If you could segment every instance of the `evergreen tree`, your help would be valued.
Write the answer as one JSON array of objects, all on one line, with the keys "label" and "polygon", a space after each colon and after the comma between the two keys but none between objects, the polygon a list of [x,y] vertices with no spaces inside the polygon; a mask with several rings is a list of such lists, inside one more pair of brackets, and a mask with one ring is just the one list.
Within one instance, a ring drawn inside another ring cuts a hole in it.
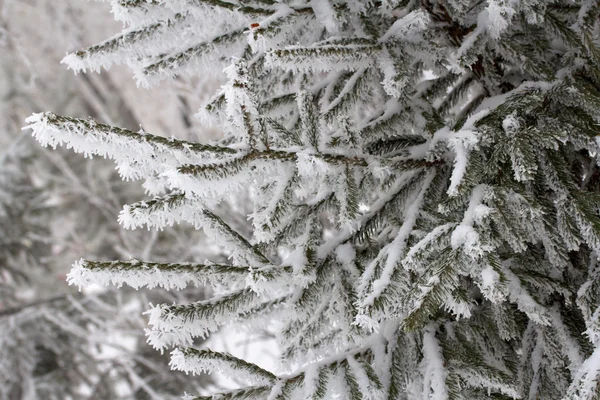
[{"label": "evergreen tree", "polygon": [[[190,283],[208,283],[217,290],[214,299],[187,304],[159,304],[149,311],[148,341],[159,350],[173,347],[171,367],[188,372],[221,371],[247,380],[248,386],[212,396],[216,399],[510,399],[596,399],[600,394],[600,241],[599,192],[600,52],[598,48],[600,1],[508,0],[334,1],[112,0],[114,16],[129,25],[121,35],[68,56],[64,62],[75,71],[98,70],[122,62],[131,67],[140,85],[149,86],[184,72],[217,73],[223,66],[228,80],[199,116],[222,125],[225,137],[212,144],[194,143],[43,112],[27,119],[35,137],[45,146],[64,145],[80,153],[113,158],[124,179],[141,179],[153,199],[125,206],[119,219],[126,228],[162,228],[188,221],[230,251],[230,263],[181,264],[134,261],[99,262],[80,260],[69,276],[73,284],[98,283],[180,289]],[[205,337],[229,322],[257,326],[273,319],[282,324],[279,334],[284,369],[277,374],[224,353],[191,347],[195,338]],[[248,188],[252,191],[251,236],[238,232],[215,209],[219,202]]]}]

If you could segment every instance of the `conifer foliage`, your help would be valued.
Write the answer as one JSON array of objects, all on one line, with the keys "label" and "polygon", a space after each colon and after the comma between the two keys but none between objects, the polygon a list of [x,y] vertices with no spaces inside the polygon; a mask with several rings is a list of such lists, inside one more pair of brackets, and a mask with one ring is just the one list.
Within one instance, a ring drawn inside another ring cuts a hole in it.
[{"label": "conifer foliage", "polygon": [[[224,68],[227,82],[198,116],[223,127],[224,139],[210,144],[193,143],[47,113],[31,115],[28,127],[44,146],[64,145],[80,153],[113,158],[124,179],[142,180],[152,200],[125,206],[119,218],[125,228],[144,227],[162,229],[180,222],[189,222],[229,250],[230,264],[165,264],[138,261],[76,262],[69,278],[76,285],[96,283],[179,289],[189,284],[211,284],[217,293],[213,299],[189,304],[158,304],[149,311],[148,341],[158,350],[172,349],[172,368],[193,373],[218,371],[246,380],[247,386],[210,397],[216,399],[596,399],[600,394],[600,241],[599,192],[600,52],[598,46],[600,1],[476,0],[369,1],[349,0],[112,0],[114,16],[128,26],[121,35],[67,56],[64,61],[73,71],[97,70],[121,63],[129,66],[142,87],[185,73],[218,73]],[[279,321],[283,368],[279,375],[231,355],[192,347],[194,338],[207,336],[231,322],[253,326],[271,320]],[[252,237],[235,230],[216,212],[219,203],[249,188],[254,203]]]}]

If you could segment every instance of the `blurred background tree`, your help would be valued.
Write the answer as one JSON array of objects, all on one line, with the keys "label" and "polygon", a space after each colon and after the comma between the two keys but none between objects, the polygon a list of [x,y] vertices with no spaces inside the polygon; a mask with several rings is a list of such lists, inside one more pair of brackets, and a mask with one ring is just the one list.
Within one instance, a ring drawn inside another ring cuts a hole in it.
[{"label": "blurred background tree", "polygon": [[73,260],[84,256],[99,259],[134,257],[157,260],[201,261],[220,257],[221,249],[206,244],[202,233],[184,226],[164,232],[124,231],[117,223],[117,216],[123,205],[141,197],[144,190],[138,185],[126,184],[120,180],[112,163],[102,159],[84,160],[66,151],[51,151],[41,148],[20,128],[26,115],[48,109],[61,113],[85,117],[90,116],[107,123],[138,129],[140,124],[155,131],[197,139],[197,134],[212,136],[216,132],[198,127],[190,115],[205,86],[219,84],[190,78],[186,82],[157,87],[151,101],[138,102],[139,91],[128,73],[117,68],[109,73],[89,75],[74,75],[59,63],[66,51],[82,47],[119,31],[120,25],[113,21],[106,4],[74,0],[0,0],[0,183],[0,357],[0,399],[156,399],[179,398],[183,391],[200,391],[212,382],[207,378],[184,379],[185,375],[170,371],[167,359],[146,345],[142,328],[148,324],[142,313],[149,303],[192,301],[205,297],[203,288],[170,293],[160,290],[150,292],[99,288],[80,293],[64,281]]}]

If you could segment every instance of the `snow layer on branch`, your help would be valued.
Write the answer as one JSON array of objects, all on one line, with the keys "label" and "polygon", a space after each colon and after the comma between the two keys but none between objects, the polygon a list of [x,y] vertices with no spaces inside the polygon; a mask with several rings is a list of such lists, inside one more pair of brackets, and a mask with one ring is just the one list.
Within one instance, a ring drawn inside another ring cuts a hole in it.
[{"label": "snow layer on branch", "polygon": [[600,307],[597,306],[596,296],[597,296],[600,280],[600,270],[596,254],[594,251],[591,255],[588,267],[588,279],[585,283],[581,285],[577,293],[577,304],[583,315],[587,329],[585,333],[591,342],[597,347],[600,343]]},{"label": "snow layer on branch", "polygon": [[[136,27],[160,20],[165,20],[170,16],[179,13],[184,14],[188,13],[197,15],[199,17],[211,12],[215,13],[225,11],[226,10],[215,8],[212,9],[201,1],[187,0],[144,0],[140,1],[120,0],[110,0],[112,7],[111,11],[117,21],[121,21],[131,26]],[[229,14],[234,13],[230,9]],[[99,0],[103,2],[108,0]]]},{"label": "snow layer on branch", "polygon": [[120,287],[125,284],[137,290],[142,287],[152,288],[161,287],[167,290],[181,290],[192,284],[198,287],[209,285],[217,289],[226,285],[231,288],[243,284],[249,271],[243,268],[228,266],[215,265],[208,263],[204,265],[185,263],[159,264],[155,263],[146,263],[136,260],[98,263],[81,259],[75,263],[67,277],[67,282],[80,288],[94,284],[105,286],[113,285]]},{"label": "snow layer on branch", "polygon": [[[418,174],[410,173],[405,175],[401,175],[393,184],[394,189],[387,192],[371,205],[370,212],[364,215],[362,219],[366,221],[374,216],[401,191],[406,189],[413,179],[418,179]],[[359,282],[358,287],[359,292],[363,293],[367,291],[371,280],[374,279],[375,267],[374,263],[379,261],[384,258],[384,252],[380,252],[377,258],[369,264],[363,273]],[[335,250],[336,246],[345,242],[348,238],[350,234],[345,231],[336,242],[332,241],[323,245],[321,250],[319,252],[319,256],[323,258],[327,255],[329,251]]]},{"label": "snow layer on branch", "polygon": [[218,216],[206,209],[198,210],[198,218],[201,223],[201,227],[209,239],[216,243],[218,243],[230,252],[230,256],[234,263],[243,263],[252,267],[263,267],[269,265],[269,260],[257,250],[242,236],[230,227]]},{"label": "snow layer on branch", "polygon": [[193,374],[210,373],[217,371],[221,373],[225,376],[234,376],[238,379],[245,381],[251,385],[270,385],[274,383],[276,379],[275,375],[255,365],[225,353],[220,353],[209,350],[197,350],[189,348],[177,349],[172,351],[170,365],[173,370],[177,370]]},{"label": "snow layer on branch", "polygon": [[409,269],[414,269],[418,264],[417,258],[420,254],[430,250],[432,251],[441,250],[434,247],[439,238],[447,234],[455,226],[454,222],[442,225],[438,226],[425,235],[421,240],[411,247],[402,262],[405,267]]},{"label": "snow layer on branch", "polygon": [[324,26],[328,33],[334,36],[338,34],[339,30],[339,22],[334,10],[329,0],[311,0],[310,5],[313,9],[316,18],[322,26]]},{"label": "snow layer on branch", "polygon": [[205,338],[208,334],[216,331],[222,326],[251,311],[261,303],[260,297],[255,293],[249,290],[242,290],[230,294],[186,305],[156,305],[144,313],[149,316],[149,324],[152,328],[146,330],[148,343],[156,349],[161,350],[174,345],[191,345],[196,337]]},{"label": "snow layer on branch", "polygon": [[485,252],[490,252],[493,248],[489,246],[481,245],[479,233],[474,229],[473,224],[476,222],[481,223],[481,220],[491,212],[491,208],[481,204],[486,194],[486,185],[478,185],[473,189],[468,208],[464,214],[463,220],[459,226],[455,228],[451,236],[451,243],[453,250],[462,247],[465,254],[476,260],[481,258]]},{"label": "snow layer on branch", "polygon": [[[159,2],[152,2],[142,1],[135,5],[128,4],[128,1],[118,0],[111,0],[111,11],[116,21],[120,21],[132,27],[136,27],[154,22],[158,20],[165,20],[173,16],[176,12],[169,8],[167,8]],[[178,2],[172,1],[173,4]],[[185,11],[183,10],[179,10],[178,12]]]},{"label": "snow layer on branch", "polygon": [[363,68],[367,68],[375,65],[375,60],[374,56],[380,51],[379,47],[371,45],[339,46],[329,45],[311,47],[291,46],[281,50],[272,50],[266,53],[266,59],[267,65],[273,68],[279,68],[297,73],[302,72],[353,71]]},{"label": "snow layer on branch", "polygon": [[459,186],[467,169],[468,157],[469,152],[476,148],[479,138],[479,133],[465,130],[461,130],[451,136],[448,140],[449,147],[454,151],[456,157],[454,163],[454,169],[452,175],[448,192],[449,195],[457,194]]},{"label": "snow layer on branch", "polygon": [[362,365],[358,362],[354,356],[350,356],[346,358],[350,370],[354,376],[362,394],[364,400],[382,400],[386,398],[383,391],[375,386]]},{"label": "snow layer on branch", "polygon": [[178,15],[166,20],[158,21],[142,27],[127,29],[115,36],[88,48],[67,55],[61,62],[76,73],[89,71],[99,72],[103,69],[108,70],[114,64],[118,65],[123,64],[133,67],[141,63],[144,59],[170,51],[175,41],[193,43],[200,32],[198,32],[200,25],[193,25],[193,17]]},{"label": "snow layer on branch", "polygon": [[567,400],[595,400],[598,392],[598,386],[600,379],[600,347],[596,347],[591,356],[585,360],[575,375],[571,385],[564,399]]},{"label": "snow layer on branch", "polygon": [[91,119],[79,119],[57,116],[51,113],[34,114],[27,118],[26,122],[30,124],[22,129],[31,129],[34,137],[44,146],[56,147],[62,145],[86,156],[97,155],[115,160],[121,176],[125,179],[141,179],[165,170],[166,166],[177,167],[186,164],[200,164],[218,159],[220,155],[235,153],[234,150],[217,148],[193,143],[146,134],[143,130],[138,133],[101,124]]},{"label": "snow layer on branch", "polygon": [[[68,55],[62,61],[76,72],[90,70],[99,72],[102,68],[108,69],[114,64],[126,64],[136,71],[140,83],[145,86],[150,86],[156,80],[144,79],[144,74],[139,71],[158,58],[183,52],[189,56],[186,49],[192,49],[204,43],[203,50],[217,50],[216,46],[209,44],[216,39],[224,37],[234,31],[242,30],[252,21],[249,16],[231,9],[215,7],[200,2],[190,7],[191,2],[176,1],[164,6],[152,5],[127,7],[131,12],[124,11],[124,7],[116,7],[118,15],[137,23],[132,27],[101,43]],[[199,23],[199,19],[221,21],[218,25]],[[179,62],[172,67],[182,67],[181,56]],[[138,11],[147,7],[151,12]],[[146,22],[139,26],[138,22]]]},{"label": "snow layer on branch", "polygon": [[225,100],[225,113],[227,116],[228,122],[225,128],[228,134],[236,138],[237,143],[242,144],[246,147],[257,150],[266,150],[264,139],[260,136],[263,129],[264,122],[260,122],[257,117],[259,114],[259,104],[252,90],[252,85],[248,75],[248,67],[246,63],[240,61],[232,64],[224,69],[224,71],[229,81],[222,89]]},{"label": "snow layer on branch", "polygon": [[448,373],[444,366],[445,363],[440,345],[436,335],[436,330],[435,326],[431,325],[427,327],[423,336],[423,360],[421,363],[421,367],[423,375],[423,389],[422,398],[433,400],[446,400],[448,396],[446,385],[446,380]]},{"label": "snow layer on branch", "polygon": [[[117,263],[96,269],[80,260],[69,276],[69,282],[179,288],[189,285],[232,283],[228,294],[188,305],[159,305],[150,310],[149,343],[162,349],[173,344],[188,344],[231,321],[258,321],[271,317],[289,323],[284,334],[292,362],[315,361],[306,369],[304,384],[328,386],[323,396],[386,398],[360,354],[345,351],[366,342],[361,326],[379,328],[389,347],[375,355],[375,370],[384,377],[384,387],[398,380],[411,388],[402,395],[432,400],[451,398],[456,384],[469,386],[466,396],[485,388],[518,396],[502,379],[486,376],[483,367],[456,372],[458,354],[447,350],[434,320],[447,318],[444,307],[461,317],[489,318],[483,311],[491,304],[503,340],[516,339],[523,329],[509,327],[514,303],[538,327],[543,324],[565,344],[572,374],[596,380],[600,361],[585,358],[558,311],[543,306],[544,296],[552,291],[562,293],[552,278],[536,280],[506,259],[531,247],[556,246],[557,259],[567,253],[551,225],[553,214],[529,203],[528,196],[502,192],[505,176],[486,174],[485,183],[466,181],[466,176],[478,179],[479,164],[469,164],[471,154],[482,149],[482,158],[488,157],[496,134],[509,139],[519,128],[515,117],[528,110],[520,105],[514,119],[503,114],[516,100],[509,94],[486,98],[480,106],[473,102],[499,90],[484,57],[481,64],[472,59],[476,47],[501,53],[507,80],[537,79],[527,65],[512,66],[510,43],[496,43],[523,8],[518,0],[491,0],[478,3],[462,21],[453,1],[447,17],[470,27],[438,38],[432,34],[447,33],[447,22],[429,23],[428,13],[444,19],[439,8],[413,11],[419,3],[312,0],[308,2],[183,0],[134,1],[140,8],[118,11],[133,26],[123,35],[68,58],[76,69],[129,60],[144,85],[201,65],[213,72],[233,60],[220,99],[210,104],[226,128],[225,147],[198,146],[114,129],[88,121],[34,115],[29,121],[37,139],[46,145],[64,144],[88,155],[97,154],[116,159],[121,174],[128,178],[150,178],[152,183],[178,191],[174,195],[124,207],[119,221],[128,228],[143,226],[162,228],[186,220],[232,253],[233,266]],[[244,238],[206,208],[247,188],[255,189],[254,238]],[[248,365],[221,355],[179,350],[173,353],[172,367],[192,373],[217,369],[235,376]],[[557,212],[558,231],[571,225],[597,249],[600,243],[582,208],[574,203]],[[261,372],[247,377],[248,382],[273,386],[269,399],[301,391],[301,374],[279,380]],[[476,111],[458,132],[437,126],[448,124],[463,101]],[[405,340],[398,322],[413,302],[415,307],[412,340]],[[467,339],[476,347],[484,347],[482,358],[508,372],[490,343]],[[433,111],[438,100],[447,105],[446,86],[455,86],[451,99],[463,89],[476,98],[458,98],[458,104]],[[587,324],[600,322],[600,312],[591,292],[584,311]],[[443,331],[455,340],[469,325],[467,321],[454,321]],[[510,229],[497,216],[502,213],[515,222],[514,238],[502,238]],[[541,371],[543,342],[532,357],[534,373]],[[337,351],[341,353],[332,369],[318,358]],[[426,71],[436,76],[427,85],[412,87]],[[454,60],[462,77],[443,75]],[[447,206],[442,216],[431,209],[442,199]],[[265,256],[279,251],[281,262],[276,266]],[[575,251],[588,251],[575,240],[567,245]],[[559,191],[560,179],[540,191]],[[426,265],[438,252],[445,263]],[[406,274],[415,277],[413,287],[401,281]],[[502,257],[491,253],[502,239]],[[512,190],[530,191],[526,181]],[[557,273],[558,268],[540,267],[541,272]],[[530,252],[544,262],[553,257]],[[473,124],[487,114],[479,131]],[[552,96],[538,100],[555,106]],[[555,196],[556,207],[569,198]],[[484,303],[470,301],[483,293]],[[420,383],[420,397],[412,391]],[[464,203],[472,187],[468,208]],[[304,395],[315,394],[311,386]]]},{"label": "snow layer on branch", "polygon": [[505,267],[502,271],[508,279],[508,288],[510,301],[516,304],[519,310],[525,313],[533,321],[541,325],[551,325],[551,320],[545,307],[536,302],[527,291],[527,289],[522,286],[520,280],[510,269]]},{"label": "snow layer on branch", "polygon": [[[188,172],[186,168],[177,169],[173,168],[166,170],[162,174],[169,182],[172,189],[180,190],[188,196],[197,198],[209,207],[215,205],[224,198],[247,189],[249,183],[260,184],[271,180],[280,175],[281,170],[278,161],[258,159],[246,160],[242,156],[220,164],[210,164],[211,171],[207,171],[205,176],[195,174],[192,168]],[[245,164],[240,168],[234,167],[228,171],[227,167],[235,162]]]},{"label": "snow layer on branch", "polygon": [[511,7],[504,4],[518,3],[518,0],[488,0],[488,6],[478,15],[478,27],[484,27],[492,39],[498,39],[501,34],[509,25],[515,10]]},{"label": "snow layer on branch", "polygon": [[206,40],[180,50],[152,59],[151,63],[136,66],[133,71],[137,84],[144,88],[149,88],[154,86],[166,79],[172,79],[183,73],[192,73],[202,70],[208,75],[219,76],[224,68],[234,59],[241,56],[246,44],[244,32],[246,27],[211,37]]},{"label": "snow layer on branch", "polygon": [[284,212],[289,205],[292,199],[293,181],[296,171],[294,166],[281,165],[280,175],[274,183],[274,187],[270,190],[266,190],[256,195],[260,205],[253,213],[249,216],[252,220],[254,228],[254,239],[258,242],[266,242],[272,239],[277,232],[285,225],[278,221],[279,216]]},{"label": "snow layer on branch", "polygon": [[570,363],[569,368],[574,376],[575,375],[584,362],[580,346],[576,339],[570,334],[569,330],[565,324],[558,308],[556,306],[550,309],[548,313],[551,319],[551,325],[557,333],[563,346],[563,351],[568,356]]},{"label": "snow layer on branch", "polygon": [[382,50],[377,58],[378,67],[383,74],[384,79],[382,81],[382,85],[386,93],[390,96],[396,98],[401,98],[404,89],[411,79],[407,76],[400,77],[396,67],[396,63],[392,58],[387,50]]},{"label": "snow layer on branch", "polygon": [[[172,188],[185,190],[187,198],[201,200],[209,206],[218,203],[223,196],[245,189],[248,181],[259,181],[266,178],[272,179],[278,175],[278,166],[276,162],[264,160],[227,148],[208,146],[150,135],[141,132],[137,133],[100,124],[92,120],[82,120],[55,116],[49,113],[33,115],[26,120],[32,124],[23,129],[32,129],[34,137],[44,146],[64,145],[88,156],[92,154],[114,159],[121,175],[126,179],[139,179],[157,174]],[[176,219],[169,217],[162,218],[157,217],[141,222],[172,224]],[[131,223],[127,209],[121,218],[124,222]],[[227,161],[218,161],[229,155]],[[183,207],[179,210],[183,213],[187,209]],[[204,177],[195,176],[196,172]],[[222,177],[222,173],[230,176]]]},{"label": "snow layer on branch", "polygon": [[260,54],[267,51],[287,46],[309,46],[319,40],[318,32],[322,31],[320,23],[316,20],[312,14],[304,13],[291,12],[292,10],[283,4],[279,4],[279,8],[277,12],[269,17],[261,21],[255,28],[253,26],[248,32],[248,42],[253,52]]},{"label": "snow layer on branch", "polygon": [[480,278],[477,283],[481,290],[484,296],[489,300],[494,303],[499,303],[506,299],[506,292],[501,285],[501,280],[500,274],[490,265],[488,265],[481,270]]},{"label": "snow layer on branch", "polygon": [[386,42],[394,38],[404,38],[407,36],[416,34],[425,29],[430,20],[429,15],[423,10],[419,9],[419,10],[412,11],[403,17],[395,21],[393,25],[389,29],[380,39],[380,42]]},{"label": "snow layer on branch", "polygon": [[600,306],[587,318],[586,323],[587,328],[585,333],[591,342],[598,346],[600,341]]},{"label": "snow layer on branch", "polygon": [[134,229],[145,226],[149,229],[154,228],[162,230],[164,227],[172,226],[176,223],[185,222],[192,224],[198,229],[202,227],[205,221],[202,203],[193,197],[180,194],[172,194],[163,197],[159,197],[147,202],[144,201],[129,205],[124,205],[118,217],[119,222],[125,229]]},{"label": "snow layer on branch", "polygon": [[[435,176],[435,172],[433,171],[428,173],[416,198],[408,208],[406,212],[405,219],[401,227],[394,240],[381,251],[386,255],[384,267],[380,277],[373,282],[371,293],[365,294],[361,302],[361,307],[366,307],[372,305],[376,298],[380,296],[390,284],[392,275],[404,255],[406,243],[412,231],[421,209],[424,196]],[[374,268],[374,262],[372,262],[362,275],[361,280],[361,287],[369,287],[365,283],[372,275],[372,268]]]},{"label": "snow layer on branch", "polygon": [[[469,153],[476,148],[479,141],[479,133],[471,130],[463,129],[457,132],[453,132],[449,128],[445,127],[435,133],[429,145],[429,149],[434,149],[439,142],[446,142],[448,146],[454,153],[454,167],[448,190],[448,194],[452,196],[458,194],[459,187],[467,168]],[[467,121],[472,124],[475,121]]]}]

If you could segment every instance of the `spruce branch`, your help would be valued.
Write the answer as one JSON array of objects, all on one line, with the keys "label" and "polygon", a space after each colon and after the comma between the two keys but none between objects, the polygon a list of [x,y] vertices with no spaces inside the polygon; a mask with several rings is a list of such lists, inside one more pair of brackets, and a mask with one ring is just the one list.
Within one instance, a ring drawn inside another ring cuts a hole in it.
[{"label": "spruce branch", "polygon": [[134,55],[138,57],[148,56],[136,48],[146,42],[150,42],[160,35],[168,34],[169,31],[176,31],[185,22],[190,20],[187,15],[178,13],[166,20],[157,22],[141,27],[130,30],[116,37],[68,55],[61,61],[66,64],[75,72],[85,71],[89,69],[98,73],[101,67],[108,70],[114,63],[120,63],[123,54]]},{"label": "spruce branch", "polygon": [[136,289],[143,287],[153,288],[162,287],[167,290],[174,289],[180,290],[186,287],[191,283],[198,287],[208,284],[214,287],[233,285],[236,281],[240,284],[244,283],[252,268],[220,264],[168,263],[145,262],[135,259],[127,261],[110,261],[106,262],[85,260],[82,259],[76,263],[67,278],[69,284],[81,287],[86,286],[93,282],[104,286],[115,285],[119,287],[126,284]]},{"label": "spruce branch", "polygon": [[428,266],[430,273],[423,277],[424,279],[415,285],[407,299],[412,299],[413,303],[407,302],[408,313],[402,322],[402,327],[407,331],[413,331],[423,327],[430,323],[430,319],[439,312],[440,305],[447,303],[453,297],[453,293],[459,284],[460,272],[462,268],[458,264],[462,262],[458,251],[447,248],[439,253],[439,258]]},{"label": "spruce branch", "polygon": [[209,333],[214,332],[222,326],[248,313],[261,303],[261,296],[249,289],[243,289],[232,293],[208,300],[185,305],[159,305],[146,312],[149,316],[149,324],[152,328],[147,330],[148,342],[155,348],[161,350],[173,345],[190,345],[196,337],[205,338]]},{"label": "spruce branch", "polygon": [[256,365],[235,357],[227,353],[217,352],[207,349],[198,350],[190,347],[180,348],[173,351],[171,361],[171,365],[173,369],[195,374],[212,372],[214,370],[231,374],[243,374],[250,383],[267,384],[271,384],[275,382],[276,376],[272,373]]},{"label": "spruce branch", "polygon": [[167,55],[152,63],[143,67],[138,77],[138,81],[145,86],[150,86],[162,79],[166,77],[172,77],[180,73],[181,70],[200,57],[209,53],[224,45],[232,45],[241,40],[246,32],[246,28],[244,27],[220,35],[215,37],[209,41],[203,42],[171,55]]},{"label": "spruce branch", "polygon": [[38,127],[37,124],[42,124],[43,127],[53,127],[58,130],[66,132],[77,133],[83,136],[90,133],[107,136],[113,135],[125,139],[134,140],[139,142],[150,143],[170,149],[177,150],[188,150],[199,153],[228,154],[236,154],[235,150],[229,148],[216,146],[206,145],[195,142],[190,142],[174,138],[166,138],[162,136],[153,135],[143,132],[134,132],[126,129],[115,127],[100,123],[90,118],[85,119],[60,116],[53,113],[43,113],[39,114],[34,114],[28,122],[36,123],[23,129],[34,129]]}]

